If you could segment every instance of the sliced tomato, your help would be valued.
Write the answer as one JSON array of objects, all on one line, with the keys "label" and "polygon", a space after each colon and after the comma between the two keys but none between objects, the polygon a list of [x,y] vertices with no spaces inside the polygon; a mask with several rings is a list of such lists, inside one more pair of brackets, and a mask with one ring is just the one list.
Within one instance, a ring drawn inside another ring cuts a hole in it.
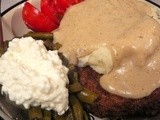
[{"label": "sliced tomato", "polygon": [[73,3],[73,5],[79,3],[79,0],[71,0]]},{"label": "sliced tomato", "polygon": [[55,3],[55,0],[41,0],[41,9],[42,13],[43,13],[49,17],[55,22],[58,24],[59,24],[61,20],[63,15],[59,14],[59,10],[58,12],[57,7]]},{"label": "sliced tomato", "polygon": [[23,8],[22,15],[24,21],[28,28],[32,29],[33,31],[46,32],[50,32],[57,28],[58,27],[63,16],[68,7],[72,5],[73,5],[85,0],[41,0],[41,11],[40,11],[28,2],[25,3]]},{"label": "sliced tomato", "polygon": [[59,8],[65,11],[71,4],[69,1],[70,0],[55,0],[58,7]]},{"label": "sliced tomato", "polygon": [[71,4],[72,2],[72,5],[79,3],[85,0],[69,0],[70,2]]},{"label": "sliced tomato", "polygon": [[28,28],[32,29],[33,31],[46,32],[50,32],[57,28],[59,26],[56,23],[47,16],[40,11],[28,2],[27,1],[24,5],[22,12],[22,17],[24,21]]},{"label": "sliced tomato", "polygon": [[41,11],[48,16],[54,21],[58,23],[59,23],[64,14],[68,7],[70,7],[70,6],[78,3],[84,0],[41,0]]},{"label": "sliced tomato", "polygon": [[72,5],[79,3],[85,0],[55,0],[59,8],[63,9],[64,10],[65,10]]}]

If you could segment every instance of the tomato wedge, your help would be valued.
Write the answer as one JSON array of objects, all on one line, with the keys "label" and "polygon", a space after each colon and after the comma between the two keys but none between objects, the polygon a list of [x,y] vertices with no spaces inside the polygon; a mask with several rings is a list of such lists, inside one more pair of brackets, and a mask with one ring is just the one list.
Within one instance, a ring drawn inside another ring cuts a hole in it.
[{"label": "tomato wedge", "polygon": [[59,13],[59,10],[58,12],[57,7],[55,3],[55,0],[41,0],[41,9],[42,13],[44,13],[46,15],[56,23],[59,24],[61,20],[63,15]]},{"label": "tomato wedge", "polygon": [[85,0],[70,0],[72,1],[72,5],[79,3]]},{"label": "tomato wedge", "polygon": [[57,15],[62,17],[60,17],[61,19],[68,7],[70,7],[72,5],[76,4],[82,1],[85,1],[83,0],[41,0],[41,10],[42,12],[50,17],[55,19],[55,16],[57,19]]},{"label": "tomato wedge", "polygon": [[70,0],[55,0],[56,3],[59,9],[66,11],[66,9],[72,4],[68,1]]},{"label": "tomato wedge", "polygon": [[78,3],[83,1],[85,0],[41,0],[41,11],[40,11],[31,4],[28,2],[25,3],[22,12],[22,17],[24,21],[28,28],[34,31],[43,32],[50,32],[57,28],[59,28],[58,27],[63,16],[68,7],[70,7],[70,6]]},{"label": "tomato wedge", "polygon": [[79,3],[85,0],[55,0],[58,7],[59,8],[65,11],[66,11],[66,9],[72,5]]},{"label": "tomato wedge", "polygon": [[24,5],[22,12],[22,17],[24,21],[28,28],[32,29],[33,31],[44,32],[50,32],[57,28],[58,26],[54,21],[40,11],[28,2],[27,1]]}]

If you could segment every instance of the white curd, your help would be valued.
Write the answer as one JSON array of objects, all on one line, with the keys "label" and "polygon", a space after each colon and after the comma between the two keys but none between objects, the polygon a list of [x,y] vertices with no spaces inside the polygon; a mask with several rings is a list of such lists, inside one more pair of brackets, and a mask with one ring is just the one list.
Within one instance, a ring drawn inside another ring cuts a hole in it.
[{"label": "white curd", "polygon": [[57,54],[57,51],[47,51],[41,40],[37,41],[30,37],[26,37],[28,38],[19,38],[21,39],[16,38],[9,42],[9,47],[7,51],[0,59],[0,82],[3,86],[2,87],[2,91],[7,94],[9,95],[10,100],[15,101],[17,105],[18,104],[23,104],[25,108],[29,108],[31,106],[37,106],[41,105],[41,107],[46,109],[48,110],[52,109],[58,112],[60,115],[64,113],[68,108],[68,88],[67,90],[66,85],[69,81],[67,76],[68,70],[64,65],[63,67],[62,62],[61,60]]}]

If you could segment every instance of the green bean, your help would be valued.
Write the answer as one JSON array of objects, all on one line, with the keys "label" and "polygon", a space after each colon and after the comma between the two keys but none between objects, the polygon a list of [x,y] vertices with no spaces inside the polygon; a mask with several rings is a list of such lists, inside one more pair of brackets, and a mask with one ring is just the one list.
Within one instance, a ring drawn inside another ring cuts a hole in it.
[{"label": "green bean", "polygon": [[22,36],[25,37],[29,37],[30,36],[34,38],[35,39],[48,40],[53,40],[53,34],[52,33],[48,33],[36,32],[29,32],[26,34]]},{"label": "green bean", "polygon": [[22,36],[25,37],[31,37],[37,40],[43,40],[44,44],[48,51],[49,50],[53,50],[54,49],[53,42],[53,34],[52,33],[48,33],[36,32],[29,32],[26,34]]},{"label": "green bean", "polygon": [[94,102],[97,98],[98,97],[97,94],[96,94],[93,92],[85,88],[83,88],[83,90],[77,93],[77,95],[80,100],[81,101],[85,103],[91,104],[95,103]]},{"label": "green bean", "polygon": [[43,120],[51,120],[52,119],[51,116],[52,118],[51,111],[44,110],[43,113],[44,115]]},{"label": "green bean", "polygon": [[69,63],[68,59],[61,53],[59,52],[58,54],[61,60],[62,60],[62,64],[66,66],[67,68],[69,64]]},{"label": "green bean", "polygon": [[76,72],[73,73],[74,81],[74,82],[78,82],[79,81],[78,77],[78,73]]},{"label": "green bean", "polygon": [[78,82],[76,82],[72,84],[69,84],[68,88],[70,92],[78,92],[83,90],[83,89],[82,85]]},{"label": "green bean", "polygon": [[9,43],[9,41],[4,41],[4,45],[3,43],[4,47],[4,52],[7,51]]},{"label": "green bean", "polygon": [[[68,68],[69,68],[68,77],[70,81],[70,84],[72,84],[78,81],[77,80],[78,78],[77,77],[78,77],[78,75],[77,76],[75,75],[76,73],[75,72],[76,72],[76,69],[74,65],[69,64]],[[76,77],[76,78],[75,77]]]},{"label": "green bean", "polygon": [[28,111],[29,120],[42,120],[43,119],[43,115],[40,107],[31,107]]},{"label": "green bean", "polygon": [[66,120],[74,120],[73,113],[70,107],[66,113]]},{"label": "green bean", "polygon": [[74,120],[83,120],[83,110],[82,106],[80,102],[75,95],[70,95],[69,97],[70,101],[70,105],[73,112]]},{"label": "green bean", "polygon": [[90,118],[89,114],[85,111],[83,111],[84,113],[84,120],[90,120]]},{"label": "green bean", "polygon": [[44,46],[45,46],[47,50],[53,50],[53,45],[54,47],[53,42],[52,40],[45,40],[44,42],[43,40]]},{"label": "green bean", "polygon": [[70,64],[69,63],[68,69],[69,67],[69,74],[73,74],[73,73],[76,69],[74,65]]},{"label": "green bean", "polygon": [[5,50],[5,45],[4,41],[0,41],[0,56],[5,53],[6,49]]},{"label": "green bean", "polygon": [[66,120],[66,118],[65,114],[63,115],[59,115],[56,113],[55,112],[53,116],[54,120]]},{"label": "green bean", "polygon": [[70,84],[73,84],[79,82],[79,79],[77,71],[71,71],[71,69],[68,73],[69,81],[70,79]]},{"label": "green bean", "polygon": [[54,45],[53,43],[53,50],[58,50],[63,46],[59,43],[55,43]]},{"label": "green bean", "polygon": [[71,64],[67,67],[69,67],[69,70],[74,71],[75,70],[75,66]]}]

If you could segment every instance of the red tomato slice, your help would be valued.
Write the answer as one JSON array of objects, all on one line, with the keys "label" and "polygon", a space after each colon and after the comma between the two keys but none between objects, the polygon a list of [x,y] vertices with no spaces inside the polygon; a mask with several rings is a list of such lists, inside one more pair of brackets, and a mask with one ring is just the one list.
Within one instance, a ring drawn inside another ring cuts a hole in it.
[{"label": "red tomato slice", "polygon": [[58,24],[59,24],[62,18],[62,15],[58,13],[57,6],[55,5],[55,1],[53,0],[41,0],[41,9],[42,13],[43,13],[49,17],[55,22]]},{"label": "red tomato slice", "polygon": [[69,0],[52,0],[55,2],[56,8],[59,14],[65,15],[64,14],[66,10],[70,5],[68,1]]},{"label": "red tomato slice", "polygon": [[69,0],[55,0],[56,3],[58,7],[59,8],[65,11],[71,4],[70,5]]},{"label": "red tomato slice", "polygon": [[71,0],[73,3],[73,5],[79,3],[79,0]]},{"label": "red tomato slice", "polygon": [[72,4],[73,5],[81,2],[85,0],[70,0],[70,1]]},{"label": "red tomato slice", "polygon": [[46,32],[50,32],[57,28],[58,26],[57,24],[53,22],[50,18],[41,12],[36,8],[28,2],[27,1],[24,5],[22,12],[22,17],[24,21],[28,28],[32,29],[33,31]]},{"label": "red tomato slice", "polygon": [[52,19],[54,21],[59,24],[61,19],[63,16],[67,8],[71,6],[72,5],[76,4],[84,0],[41,0],[41,11],[46,15]]},{"label": "red tomato slice", "polygon": [[58,7],[64,10],[65,10],[72,5],[79,3],[85,0],[55,0],[56,4],[57,2]]},{"label": "red tomato slice", "polygon": [[57,10],[61,12],[58,12],[64,14],[67,9],[68,8],[72,5],[76,4],[82,1],[85,1],[83,0],[52,0],[56,2],[55,3],[57,6]]}]

